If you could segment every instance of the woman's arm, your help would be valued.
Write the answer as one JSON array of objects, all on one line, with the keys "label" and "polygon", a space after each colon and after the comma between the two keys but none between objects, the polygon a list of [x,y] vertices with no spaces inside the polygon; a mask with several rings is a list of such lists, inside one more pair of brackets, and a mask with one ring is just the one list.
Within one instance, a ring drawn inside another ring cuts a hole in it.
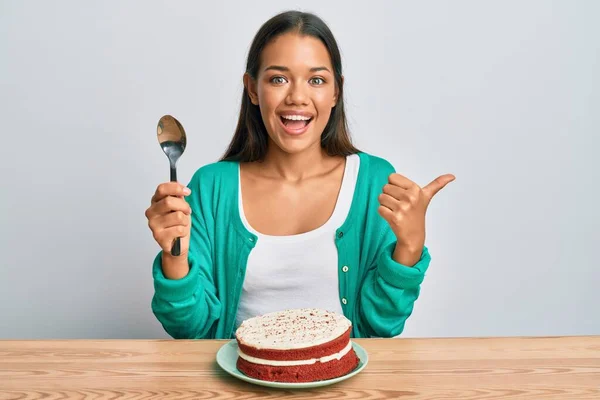
[{"label": "woman's arm", "polygon": [[420,294],[420,287],[431,259],[427,247],[424,247],[418,262],[413,266],[407,266],[396,262],[393,258],[393,254],[396,247],[396,238],[391,231],[385,232],[381,240],[381,249],[375,263],[368,271],[361,287],[359,298],[359,331],[363,337],[393,337],[402,333],[406,321],[412,313],[414,305]]},{"label": "woman's arm", "polygon": [[191,194],[187,199],[192,209],[191,220],[190,246],[187,258],[188,272],[178,279],[170,279],[164,275],[163,267],[173,268],[173,265],[165,266],[163,262],[169,262],[172,256],[165,254],[161,251],[156,257],[153,264],[153,275],[155,292],[151,304],[153,312],[168,334],[177,339],[185,339],[210,338],[212,325],[219,319],[221,311],[221,304],[216,294],[213,272],[213,264],[211,247],[199,199],[200,189],[195,176],[190,183]]},{"label": "woman's arm", "polygon": [[[369,223],[364,240],[369,243],[367,252],[364,256],[367,263],[367,270],[363,277],[357,300],[357,318],[358,334],[363,337],[393,337],[402,333],[406,321],[412,313],[415,303],[420,293],[420,287],[431,260],[429,252],[423,241],[407,247],[411,242],[399,242],[395,232],[387,219],[381,215],[381,193],[389,189],[390,178],[395,172],[394,166],[382,159],[375,159],[370,165],[371,198],[367,207]],[[407,224],[409,220],[405,219],[397,221],[401,224]],[[406,225],[402,228],[411,227]]]}]

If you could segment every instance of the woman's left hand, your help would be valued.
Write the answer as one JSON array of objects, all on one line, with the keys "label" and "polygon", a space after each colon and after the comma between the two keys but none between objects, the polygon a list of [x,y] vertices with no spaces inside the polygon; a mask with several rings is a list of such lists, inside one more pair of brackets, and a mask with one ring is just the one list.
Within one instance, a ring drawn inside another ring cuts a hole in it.
[{"label": "woman's left hand", "polygon": [[454,175],[448,174],[440,176],[426,186],[422,188],[407,178],[394,172],[388,179],[388,184],[384,185],[383,192],[379,197],[380,206],[378,212],[389,224],[397,239],[396,249],[394,253],[394,259],[401,264],[412,266],[419,260],[425,241],[425,215],[432,198],[449,183],[455,179]]}]

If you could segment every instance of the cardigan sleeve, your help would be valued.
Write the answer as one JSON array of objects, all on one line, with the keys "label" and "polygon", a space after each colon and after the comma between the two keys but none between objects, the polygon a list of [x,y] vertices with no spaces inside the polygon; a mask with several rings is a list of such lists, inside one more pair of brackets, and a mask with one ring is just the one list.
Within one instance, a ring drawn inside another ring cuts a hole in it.
[{"label": "cardigan sleeve", "polygon": [[176,339],[195,339],[210,338],[212,327],[218,319],[221,313],[221,304],[217,296],[213,273],[213,261],[211,245],[200,201],[201,189],[195,175],[188,186],[192,190],[192,194],[186,198],[192,210],[192,221],[190,239],[190,247],[188,253],[189,272],[185,277],[175,280],[166,278],[162,271],[162,250],[154,260],[152,271],[155,291],[151,303],[152,311],[167,333]]},{"label": "cardigan sleeve", "polygon": [[419,261],[411,267],[400,264],[392,258],[397,240],[390,226],[377,212],[378,202],[376,198],[387,179],[394,169],[389,163],[385,163],[374,180],[375,184],[369,212],[376,214],[377,222],[371,226],[371,240],[375,241],[370,247],[373,254],[367,258],[371,260],[365,275],[359,292],[358,309],[359,335],[365,337],[392,337],[400,335],[404,329],[405,323],[413,311],[414,305],[420,294],[420,287],[431,260],[428,248],[424,246]]},{"label": "cardigan sleeve", "polygon": [[420,260],[412,267],[405,266],[394,261],[392,257],[395,246],[395,238],[394,241],[387,244],[383,247],[376,264],[369,270],[361,288],[360,299],[360,309],[361,332],[364,337],[392,337],[400,335],[404,329],[406,321],[413,312],[414,305],[420,294],[420,286],[430,262],[430,257],[427,247],[424,247]]}]

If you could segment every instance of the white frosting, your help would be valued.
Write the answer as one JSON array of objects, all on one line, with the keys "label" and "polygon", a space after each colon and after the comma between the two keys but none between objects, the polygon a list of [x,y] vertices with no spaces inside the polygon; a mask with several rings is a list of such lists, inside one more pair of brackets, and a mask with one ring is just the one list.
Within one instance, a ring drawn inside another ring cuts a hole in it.
[{"label": "white frosting", "polygon": [[245,320],[236,331],[236,337],[240,343],[259,349],[267,349],[280,350],[297,349],[315,346],[329,342],[345,333],[351,326],[351,322],[343,315],[316,308],[305,308],[301,309],[290,309],[266,314]]},{"label": "white frosting", "polygon": [[317,362],[324,363],[335,359],[339,360],[351,350],[352,346],[351,340],[344,349],[339,352],[332,355],[319,358],[315,358],[306,360],[293,360],[289,361],[271,360],[267,360],[253,357],[249,356],[244,353],[238,347],[238,355],[242,358],[250,362],[257,364],[275,366],[285,366],[308,365],[314,364]]}]

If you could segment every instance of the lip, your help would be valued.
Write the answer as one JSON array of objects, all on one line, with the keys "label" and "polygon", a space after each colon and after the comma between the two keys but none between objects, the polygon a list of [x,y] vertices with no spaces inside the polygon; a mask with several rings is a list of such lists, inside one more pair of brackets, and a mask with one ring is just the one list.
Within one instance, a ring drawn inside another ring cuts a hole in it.
[{"label": "lip", "polygon": [[[314,119],[311,114],[308,114],[304,115],[303,113],[299,113],[295,112],[297,113],[281,114],[278,117],[278,119],[279,123],[282,128],[288,135],[297,136],[301,135],[307,131],[311,125],[313,123]],[[311,117],[311,118],[308,124],[302,128],[298,129],[291,129],[284,124],[281,117],[281,116],[285,115],[300,115],[304,116]]]}]

